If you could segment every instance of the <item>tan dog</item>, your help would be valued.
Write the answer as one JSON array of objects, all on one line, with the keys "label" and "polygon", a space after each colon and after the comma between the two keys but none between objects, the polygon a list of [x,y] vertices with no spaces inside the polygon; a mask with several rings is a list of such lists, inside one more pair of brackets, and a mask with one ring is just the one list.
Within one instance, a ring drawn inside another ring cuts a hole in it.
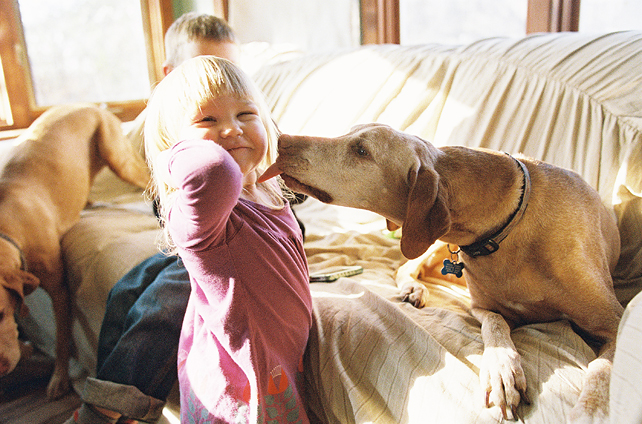
[{"label": "tan dog", "polygon": [[0,376],[12,372],[20,356],[13,312],[21,305],[22,299],[40,284],[51,297],[56,321],[56,358],[54,371],[46,391],[50,398],[58,398],[69,390],[68,364],[70,355],[71,331],[71,312],[70,295],[65,283],[60,239],[79,219],[81,211],[86,205],[90,189],[96,174],[106,165],[125,181],[145,189],[149,180],[148,170],[142,158],[135,153],[130,143],[123,135],[120,121],[112,113],[93,106],[79,105],[50,108],[20,136],[20,143],[15,147],[0,174],[0,283],[2,287],[0,297],[0,341]]},{"label": "tan dog", "polygon": [[[463,247],[460,256],[471,297],[473,315],[479,319],[485,348],[480,373],[481,384],[486,391],[486,404],[500,406],[505,417],[514,412],[521,399],[526,400],[526,382],[518,354],[510,336],[511,328],[528,323],[569,319],[602,343],[598,358],[590,363],[579,399],[571,414],[571,422],[590,422],[603,419],[608,415],[608,390],[618,324],[623,310],[614,295],[610,272],[619,257],[619,236],[614,217],[603,205],[598,194],[576,174],[538,161],[514,158],[499,152],[461,147],[437,148],[421,139],[376,123],[358,127],[345,136],[328,139],[300,136],[280,136],[278,161],[261,177],[262,181],[280,173],[289,187],[329,203],[372,210],[402,228],[401,252],[410,259],[420,256],[437,240]],[[421,300],[422,285],[416,285],[404,293],[415,301]]]}]

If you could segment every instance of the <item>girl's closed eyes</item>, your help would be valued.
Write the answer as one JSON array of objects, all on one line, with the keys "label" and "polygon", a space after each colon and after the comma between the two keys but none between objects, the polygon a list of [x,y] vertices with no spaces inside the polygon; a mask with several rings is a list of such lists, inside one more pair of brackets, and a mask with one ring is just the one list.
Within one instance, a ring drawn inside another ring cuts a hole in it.
[{"label": "girl's closed eyes", "polygon": [[[258,110],[256,109],[243,111],[237,114],[237,119],[245,121],[252,119],[254,117],[259,117]],[[195,123],[205,122],[209,122],[214,123],[218,122],[217,118],[213,116],[207,115],[208,116],[196,117],[194,120]]]}]

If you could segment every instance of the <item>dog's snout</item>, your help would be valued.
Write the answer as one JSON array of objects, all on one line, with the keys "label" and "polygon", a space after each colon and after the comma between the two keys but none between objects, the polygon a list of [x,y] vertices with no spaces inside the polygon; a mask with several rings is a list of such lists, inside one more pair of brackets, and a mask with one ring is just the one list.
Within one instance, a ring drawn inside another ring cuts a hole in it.
[{"label": "dog's snout", "polygon": [[279,150],[291,150],[302,151],[313,146],[319,146],[328,141],[332,139],[325,138],[308,136],[281,134],[278,141],[278,146]]},{"label": "dog's snout", "polygon": [[283,134],[279,136],[278,143],[278,148],[281,149],[287,149],[291,147],[293,143],[293,137],[289,135],[285,134]]},{"label": "dog's snout", "polygon": [[305,136],[300,136],[284,135],[279,136],[278,148],[278,152],[281,161],[287,160],[299,163],[306,160],[308,150],[311,145]]},{"label": "dog's snout", "polygon": [[0,356],[0,376],[3,376],[7,374],[11,371],[11,366],[10,362],[5,356],[1,355]]}]

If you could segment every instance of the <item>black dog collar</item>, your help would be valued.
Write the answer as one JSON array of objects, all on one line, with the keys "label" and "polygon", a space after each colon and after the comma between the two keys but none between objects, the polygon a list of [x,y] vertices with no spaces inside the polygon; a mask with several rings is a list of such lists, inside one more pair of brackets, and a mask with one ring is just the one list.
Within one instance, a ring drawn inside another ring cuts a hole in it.
[{"label": "black dog collar", "polygon": [[460,250],[469,256],[473,257],[490,255],[499,249],[499,245],[508,235],[513,228],[521,219],[528,205],[531,189],[531,182],[530,175],[526,167],[523,163],[507,153],[506,154],[510,157],[518,164],[524,175],[523,190],[517,210],[512,215],[506,225],[492,236],[467,246],[460,246]]},{"label": "black dog collar", "polygon": [[0,238],[4,239],[5,240],[15,247],[18,250],[20,258],[21,264],[20,270],[27,271],[27,263],[25,255],[23,251],[13,239],[7,235],[3,233],[0,233]]}]

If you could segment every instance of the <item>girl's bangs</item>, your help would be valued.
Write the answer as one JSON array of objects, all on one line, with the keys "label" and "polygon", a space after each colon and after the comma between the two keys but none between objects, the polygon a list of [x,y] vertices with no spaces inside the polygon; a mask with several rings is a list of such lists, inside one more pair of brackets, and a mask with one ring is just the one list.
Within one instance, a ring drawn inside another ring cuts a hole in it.
[{"label": "girl's bangs", "polygon": [[183,73],[184,80],[182,85],[184,89],[179,95],[179,102],[183,108],[192,108],[196,105],[201,106],[211,99],[224,95],[234,96],[240,98],[248,98],[252,99],[254,97],[248,88],[251,83],[245,79],[243,75],[229,62],[211,57],[200,57],[201,60],[190,61],[189,64],[194,66],[186,66]]}]

